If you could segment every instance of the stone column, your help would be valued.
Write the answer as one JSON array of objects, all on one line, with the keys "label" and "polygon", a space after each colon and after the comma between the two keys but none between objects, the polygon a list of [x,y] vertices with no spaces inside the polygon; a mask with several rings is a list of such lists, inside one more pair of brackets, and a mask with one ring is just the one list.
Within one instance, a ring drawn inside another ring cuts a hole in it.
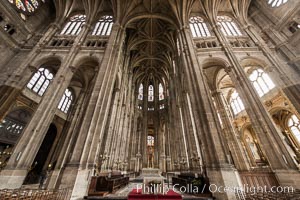
[{"label": "stone column", "polygon": [[215,101],[216,108],[218,111],[223,125],[223,129],[227,143],[229,146],[230,151],[232,152],[234,163],[237,169],[240,170],[248,170],[250,167],[244,154],[242,149],[240,137],[233,126],[232,122],[226,109],[227,106],[223,98],[222,93],[221,91],[217,90],[212,92],[212,95]]},{"label": "stone column", "polygon": [[[207,174],[210,179],[210,183],[231,187],[238,186],[239,184],[238,178],[232,165],[228,163],[226,153],[221,141],[221,136],[217,129],[216,119],[214,119],[213,110],[212,111],[213,103],[211,98],[210,98],[208,86],[207,87],[203,72],[199,65],[196,53],[194,49],[193,42],[188,25],[183,27],[182,27],[179,33],[180,51],[187,82],[187,85],[190,96],[192,109],[195,117],[195,123],[197,130],[197,136],[199,140],[201,139],[203,143],[202,148],[203,148]],[[236,199],[234,193],[215,193],[214,196],[220,199]]]},{"label": "stone column", "polygon": [[83,147],[82,155],[80,159],[80,167],[77,173],[75,184],[73,190],[71,199],[82,198],[86,194],[91,173],[92,170],[97,161],[100,154],[100,145],[103,139],[104,134],[108,116],[108,112],[111,104],[112,93],[119,65],[122,64],[120,58],[122,51],[122,47],[125,35],[125,30],[117,23],[113,25],[111,34],[109,38],[107,46],[100,68],[99,72],[96,78],[96,82],[93,93],[91,98],[91,102],[90,106],[95,109],[92,110],[93,116],[91,120],[89,128],[86,130],[81,130],[84,132],[82,134],[86,136],[83,144],[79,146]]}]

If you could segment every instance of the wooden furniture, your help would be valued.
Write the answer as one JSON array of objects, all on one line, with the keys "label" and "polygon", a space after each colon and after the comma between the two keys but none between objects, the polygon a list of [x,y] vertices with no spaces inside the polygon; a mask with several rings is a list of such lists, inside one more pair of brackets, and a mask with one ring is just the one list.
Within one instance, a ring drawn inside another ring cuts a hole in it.
[{"label": "wooden furniture", "polygon": [[112,174],[110,177],[105,175],[106,176],[101,176],[95,177],[97,176],[92,177],[91,180],[88,193],[88,196],[104,196],[108,193],[112,193],[118,189],[125,186],[129,183],[129,177],[124,177],[123,175],[119,174]]}]

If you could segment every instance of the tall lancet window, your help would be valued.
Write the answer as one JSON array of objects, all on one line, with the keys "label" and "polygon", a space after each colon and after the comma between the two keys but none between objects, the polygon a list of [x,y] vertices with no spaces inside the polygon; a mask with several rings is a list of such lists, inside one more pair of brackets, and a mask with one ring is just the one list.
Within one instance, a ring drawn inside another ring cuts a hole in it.
[{"label": "tall lancet window", "polygon": [[54,76],[49,70],[44,68],[40,68],[32,77],[30,81],[28,82],[27,87],[36,93],[40,96],[43,96],[44,92],[45,92]]},{"label": "tall lancet window", "polygon": [[138,93],[139,91],[138,98],[139,100],[143,100],[143,84],[140,84],[139,89],[139,90]]},{"label": "tall lancet window", "polygon": [[235,91],[231,94],[230,103],[230,104],[234,114],[238,114],[239,113],[245,109],[244,105],[240,97],[239,98],[239,94]]},{"label": "tall lancet window", "polygon": [[148,100],[149,102],[153,102],[154,100],[154,89],[153,85],[149,85],[148,90]]},{"label": "tall lancet window", "polygon": [[222,25],[221,26],[221,30],[225,36],[241,36],[242,34],[236,23],[235,23],[231,17],[227,16],[218,16],[217,19],[218,24]]},{"label": "tall lancet window", "polygon": [[62,112],[67,113],[68,113],[70,107],[73,100],[73,96],[71,91],[68,89],[66,89],[64,94],[58,106],[58,110],[59,108]]},{"label": "tall lancet window", "polygon": [[159,100],[164,100],[164,90],[162,85],[160,82],[159,87]]},{"label": "tall lancet window", "polygon": [[207,37],[211,36],[211,35],[206,24],[202,18],[198,16],[194,16],[196,17],[191,17],[189,21],[189,24],[193,37]]},{"label": "tall lancet window", "polygon": [[70,18],[70,19],[65,25],[60,34],[65,35],[78,35],[83,27],[81,26],[85,24],[86,16],[84,15],[76,15]]},{"label": "tall lancet window", "polygon": [[296,139],[297,139],[298,143],[300,143],[300,122],[298,118],[297,119],[296,115],[292,115],[288,121],[288,126],[290,130]]},{"label": "tall lancet window", "polygon": [[113,24],[113,17],[111,16],[104,16],[102,17],[101,17],[99,21],[96,24],[94,29],[92,33],[92,35],[105,36],[109,36],[111,32]]},{"label": "tall lancet window", "polygon": [[272,6],[273,7],[278,7],[286,3],[287,2],[289,1],[287,0],[268,0],[268,4]]},{"label": "tall lancet window", "polygon": [[258,92],[259,96],[261,97],[266,94],[275,87],[275,85],[268,75],[261,69],[255,69],[251,74],[249,77],[249,78],[257,92]]}]

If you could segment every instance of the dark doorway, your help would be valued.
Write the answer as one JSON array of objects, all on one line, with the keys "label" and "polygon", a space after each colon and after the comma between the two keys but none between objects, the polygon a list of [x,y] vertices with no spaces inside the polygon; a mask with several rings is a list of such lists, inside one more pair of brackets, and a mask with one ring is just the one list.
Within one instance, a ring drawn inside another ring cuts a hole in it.
[{"label": "dark doorway", "polygon": [[32,165],[32,169],[31,170],[28,174],[24,182],[24,184],[38,184],[42,182],[46,175],[46,171],[43,171],[44,167],[45,167],[45,163],[49,155],[50,151],[52,147],[57,134],[57,129],[55,125],[51,124],[49,128],[41,146],[38,152]]}]

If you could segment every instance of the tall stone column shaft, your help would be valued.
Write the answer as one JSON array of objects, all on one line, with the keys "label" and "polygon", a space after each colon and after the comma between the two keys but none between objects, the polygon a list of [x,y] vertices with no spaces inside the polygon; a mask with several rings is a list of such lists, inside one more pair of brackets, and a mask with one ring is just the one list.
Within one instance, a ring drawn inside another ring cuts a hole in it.
[{"label": "tall stone column shaft", "polygon": [[103,139],[104,134],[108,116],[108,111],[110,110],[111,102],[112,95],[114,87],[114,83],[116,79],[118,68],[121,62],[120,60],[120,56],[122,52],[122,47],[125,35],[124,29],[118,24],[116,22],[113,26],[104,55],[99,70],[90,103],[95,103],[96,106],[94,107],[93,114],[88,130],[82,130],[84,135],[86,135],[86,139],[83,144],[83,151],[82,155],[80,159],[80,167],[77,173],[76,179],[71,198],[72,199],[82,198],[86,194],[88,186],[88,183],[90,179],[91,171],[96,164],[100,155],[101,144]]},{"label": "tall stone column shaft", "polygon": [[[197,136],[199,141],[201,137],[203,151],[207,174],[210,179],[210,182],[214,184],[235,187],[239,185],[239,178],[236,174],[236,169],[230,164],[228,162],[224,146],[221,141],[222,137],[218,131],[215,116],[213,113],[213,103],[211,98],[210,98],[208,86],[207,87],[203,72],[199,65],[197,56],[194,48],[193,41],[188,26],[181,28],[179,35],[179,39],[183,62],[183,66],[186,76],[188,90],[190,95],[191,103],[195,117],[195,123],[197,130]],[[216,193],[213,195],[220,199],[236,199],[234,193]]]},{"label": "tall stone column shaft", "polygon": [[232,153],[235,165],[238,170],[246,170],[250,168],[246,158],[245,158],[241,144],[241,141],[237,138],[241,138],[240,137],[236,132],[232,124],[232,122],[226,110],[226,106],[227,106],[222,97],[222,93],[219,91],[214,91],[213,90],[212,95],[215,101],[216,107],[219,112],[221,120],[223,124],[223,128],[226,139],[229,146],[229,148]]}]

